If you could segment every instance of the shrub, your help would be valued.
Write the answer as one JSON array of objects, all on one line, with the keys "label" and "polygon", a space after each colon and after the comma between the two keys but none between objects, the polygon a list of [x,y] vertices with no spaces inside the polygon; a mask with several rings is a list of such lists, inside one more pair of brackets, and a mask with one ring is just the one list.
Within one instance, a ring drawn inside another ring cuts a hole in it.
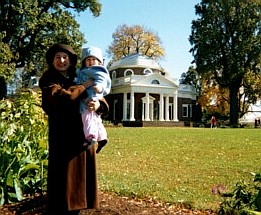
[{"label": "shrub", "polygon": [[14,201],[23,199],[26,194],[29,195],[39,192],[43,192],[46,188],[47,160],[48,156],[47,143],[47,122],[46,117],[40,106],[40,94],[31,90],[21,92],[11,99],[5,99],[0,102],[0,205]]},{"label": "shrub", "polygon": [[228,193],[222,194],[223,200],[220,206],[219,213],[219,214],[224,215],[243,215],[252,214],[261,215],[261,174],[259,173],[253,173],[253,180],[249,182],[241,181],[237,183],[235,188],[232,192]]}]

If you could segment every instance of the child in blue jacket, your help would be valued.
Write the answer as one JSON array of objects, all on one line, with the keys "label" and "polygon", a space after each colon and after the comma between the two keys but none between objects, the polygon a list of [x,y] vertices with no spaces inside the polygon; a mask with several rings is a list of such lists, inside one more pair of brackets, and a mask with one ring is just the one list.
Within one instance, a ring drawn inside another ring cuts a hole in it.
[{"label": "child in blue jacket", "polygon": [[98,153],[107,143],[108,139],[106,130],[102,122],[101,116],[94,111],[89,108],[86,104],[91,101],[99,100],[108,94],[109,94],[111,87],[111,81],[108,70],[103,66],[103,61],[102,50],[97,47],[90,46],[82,49],[82,66],[77,75],[77,84],[91,80],[93,81],[93,86],[88,87],[87,90],[88,97],[82,100],[80,106],[80,111],[82,118],[84,128],[84,132],[86,141],[85,145],[90,148],[94,143],[98,142],[98,147],[96,151]]}]

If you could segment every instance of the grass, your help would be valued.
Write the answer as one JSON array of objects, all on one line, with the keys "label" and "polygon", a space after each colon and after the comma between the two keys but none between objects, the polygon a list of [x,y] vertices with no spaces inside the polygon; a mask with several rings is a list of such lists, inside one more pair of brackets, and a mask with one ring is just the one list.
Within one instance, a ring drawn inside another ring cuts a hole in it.
[{"label": "grass", "polygon": [[260,141],[261,133],[261,129],[233,129],[181,128],[174,127],[162,128],[148,128],[144,127],[140,128],[129,128],[125,127],[115,128],[107,128],[109,138],[109,142],[106,147],[98,154],[99,180],[100,189],[106,191],[114,192],[120,195],[127,196],[134,196],[140,198],[152,198],[167,203],[182,203],[187,204],[196,209],[209,209],[216,210],[221,200],[219,196],[212,194],[212,187],[219,185],[224,185],[229,192],[234,188],[236,183],[241,180],[247,181],[252,179],[251,172],[256,172],[260,171],[261,157],[261,145]]}]

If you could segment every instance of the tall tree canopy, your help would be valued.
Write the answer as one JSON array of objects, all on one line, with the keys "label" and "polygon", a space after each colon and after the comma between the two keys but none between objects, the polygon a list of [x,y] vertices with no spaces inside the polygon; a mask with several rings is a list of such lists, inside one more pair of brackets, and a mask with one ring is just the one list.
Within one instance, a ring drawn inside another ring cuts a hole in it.
[{"label": "tall tree canopy", "polygon": [[128,26],[124,24],[118,27],[115,33],[111,36],[113,37],[113,41],[109,48],[107,52],[112,56],[112,61],[116,61],[123,57],[127,56],[134,53],[139,53],[147,56],[153,58],[157,59],[164,56],[164,50],[161,44],[161,41],[158,35],[149,30],[146,29],[140,25]]},{"label": "tall tree canopy", "polygon": [[202,92],[201,91],[201,79],[195,68],[192,66],[190,66],[187,72],[181,74],[181,78],[179,79],[179,83],[182,84],[190,85],[194,86],[198,93]]},{"label": "tall tree canopy", "polygon": [[[44,57],[45,52],[48,47],[57,42],[62,43],[69,43],[78,51],[84,42],[83,34],[79,30],[79,25],[75,20],[72,14],[73,11],[80,12],[89,8],[94,16],[99,16],[101,9],[101,5],[98,0],[56,0],[58,1],[50,0],[0,0],[0,27],[1,31],[0,38],[0,48],[1,52],[0,57],[0,76],[6,80],[7,80],[14,74],[14,68],[24,67],[28,72],[35,73],[41,71],[45,62]],[[2,51],[7,54],[3,54]]]},{"label": "tall tree canopy", "polygon": [[215,0],[211,1],[207,0],[202,0],[201,3],[196,5],[196,13],[200,18],[192,22],[192,32],[190,36],[190,42],[192,46],[191,51],[194,57],[194,61],[196,64],[198,73],[203,77],[206,75],[213,78],[222,88],[224,87],[229,89],[230,113],[230,124],[237,126],[240,108],[240,100],[239,89],[244,83],[246,77],[246,73],[250,71],[255,74],[260,73],[261,51],[261,0]]}]

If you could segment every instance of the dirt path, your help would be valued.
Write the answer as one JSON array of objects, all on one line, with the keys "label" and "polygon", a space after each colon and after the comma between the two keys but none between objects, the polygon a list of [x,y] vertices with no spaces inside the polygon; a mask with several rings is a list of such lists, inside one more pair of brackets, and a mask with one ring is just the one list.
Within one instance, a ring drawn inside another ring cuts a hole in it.
[{"label": "dirt path", "polygon": [[[216,215],[216,213],[209,211],[195,211],[181,207],[177,206],[163,204],[152,200],[143,200],[133,199],[125,197],[121,197],[114,194],[100,192],[100,210],[85,210],[81,211],[81,215],[143,215],[165,215],[169,214],[178,215]],[[34,199],[29,199],[18,204],[14,204],[6,205],[0,208],[0,215],[44,215],[45,209],[46,209],[45,202],[45,197],[38,197]]]}]

